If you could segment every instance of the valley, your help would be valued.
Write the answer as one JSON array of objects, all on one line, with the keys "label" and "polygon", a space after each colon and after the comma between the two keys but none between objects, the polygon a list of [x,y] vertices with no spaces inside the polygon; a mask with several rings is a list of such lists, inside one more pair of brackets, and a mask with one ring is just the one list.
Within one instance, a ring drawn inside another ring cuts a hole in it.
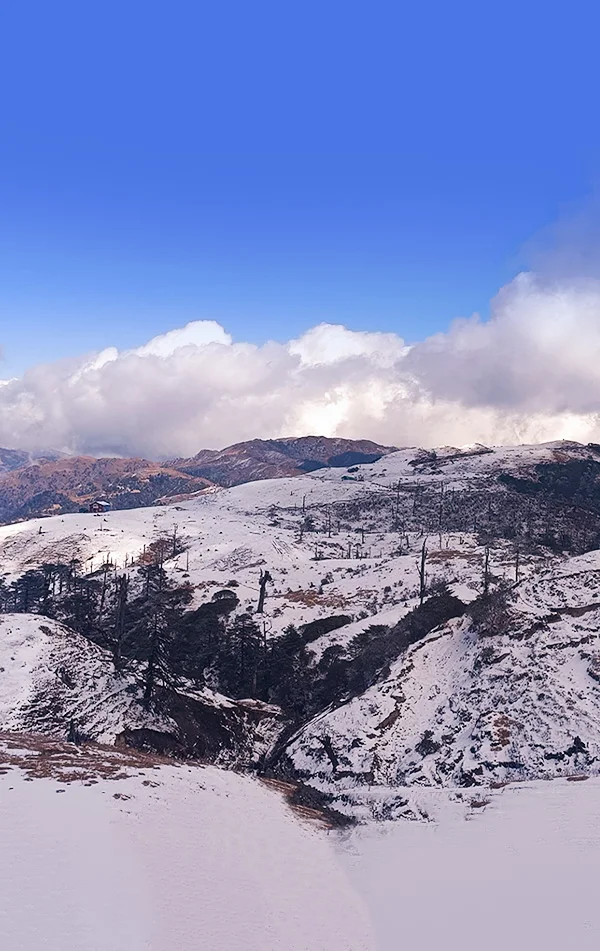
[{"label": "valley", "polygon": [[[215,485],[193,497],[155,506],[100,513],[67,513],[0,527],[0,730],[4,732],[0,788],[7,795],[28,779],[53,824],[58,801],[78,801],[77,809],[123,828],[122,850],[138,822],[162,836],[165,849],[181,850],[181,833],[206,850],[209,821],[229,829],[220,802],[256,803],[259,835],[277,835],[287,855],[306,841],[308,866],[324,861],[342,896],[334,914],[314,912],[309,932],[289,933],[285,947],[388,951],[396,946],[389,881],[401,881],[405,932],[417,940],[421,904],[398,856],[410,854],[416,881],[426,882],[432,862],[447,870],[458,848],[461,887],[477,890],[484,910],[494,878],[484,850],[498,856],[505,873],[514,867],[508,842],[527,867],[538,860],[540,835],[589,872],[596,860],[587,824],[597,812],[600,751],[600,464],[597,446],[555,443],[499,449],[398,450],[372,461],[223,488]],[[278,907],[313,900],[318,880],[282,879]],[[226,927],[212,914],[205,918],[215,948],[234,948],[244,930],[239,919]],[[575,847],[550,817],[583,810]],[[214,881],[221,888],[247,849],[237,830],[237,844]],[[565,886],[564,869],[548,859],[543,886],[550,894]],[[269,875],[260,863],[243,872],[253,895]],[[575,926],[585,948],[598,936],[595,921],[585,918]],[[274,921],[255,925],[276,949],[284,939]],[[161,872],[151,872],[152,883],[178,908]],[[442,902],[442,874],[428,885],[429,900]],[[440,939],[434,925],[426,925],[427,948]],[[336,915],[354,907],[346,933]],[[171,810],[167,826],[158,818],[159,800]],[[483,869],[480,886],[472,881],[471,861]],[[163,951],[165,937],[141,946]],[[464,947],[475,947],[477,930],[464,937]],[[522,913],[537,916],[535,897]],[[278,915],[262,898],[261,914]],[[114,814],[96,812],[104,799]],[[194,946],[182,932],[179,947]],[[189,852],[190,875],[199,874]]]}]

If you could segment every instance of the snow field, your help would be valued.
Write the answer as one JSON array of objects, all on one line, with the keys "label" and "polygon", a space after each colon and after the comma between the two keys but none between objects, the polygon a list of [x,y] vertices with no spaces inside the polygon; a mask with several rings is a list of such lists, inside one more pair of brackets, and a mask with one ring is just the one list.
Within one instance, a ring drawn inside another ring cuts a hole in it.
[{"label": "snow field", "polygon": [[186,951],[373,951],[368,916],[361,898],[353,889],[326,833],[296,820],[282,799],[257,781],[213,768],[163,767],[121,780],[100,780],[90,787],[48,778],[27,781],[26,775],[14,767],[0,777],[0,830],[4,856],[0,871],[0,923],[3,947],[15,951]]},{"label": "snow field", "polygon": [[417,948],[421,951],[481,951],[505,951],[508,947],[523,951],[595,951],[600,944],[600,908],[596,894],[600,873],[600,779],[583,782],[554,781],[512,785],[489,794],[489,805],[469,806],[469,789],[461,801],[452,800],[444,789],[428,807],[436,820],[430,823],[402,822],[367,826],[345,835],[340,844],[343,861],[351,872],[353,882],[367,902],[371,914],[377,951],[397,951],[401,948]]}]

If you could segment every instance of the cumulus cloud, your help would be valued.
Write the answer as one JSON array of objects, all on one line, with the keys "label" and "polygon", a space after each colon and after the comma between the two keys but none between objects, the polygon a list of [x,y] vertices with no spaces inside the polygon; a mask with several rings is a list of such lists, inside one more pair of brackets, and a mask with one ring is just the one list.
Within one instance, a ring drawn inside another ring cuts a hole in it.
[{"label": "cumulus cloud", "polygon": [[476,318],[456,322],[448,333],[436,335],[415,348],[408,357],[407,364],[423,385],[439,396],[471,406],[489,406],[509,411],[553,414],[566,412],[593,413],[600,407],[599,363],[600,351],[600,282],[591,280],[567,286],[540,283],[532,274],[521,274],[501,291],[492,304],[492,319],[484,324]]},{"label": "cumulus cloud", "polygon": [[182,347],[191,347],[198,348],[211,343],[218,343],[226,345],[232,343],[232,338],[217,322],[209,320],[191,322],[182,328],[177,328],[154,338],[146,344],[133,351],[136,355],[143,356],[153,355],[163,357],[169,357]]},{"label": "cumulus cloud", "polygon": [[369,438],[398,445],[427,445],[518,442],[565,438],[600,441],[600,280],[555,283],[525,272],[500,291],[492,305],[491,319],[484,322],[475,317],[454,322],[447,331],[409,346],[396,334],[351,331],[342,326],[322,324],[286,343],[269,342],[261,346],[233,340],[226,330],[213,321],[196,321],[156,338],[132,351],[109,349],[74,360],[39,365],[0,387],[0,445],[25,449],[58,448],[77,453],[139,455],[161,458],[190,455],[202,447],[217,447],[250,438],[314,433]]},{"label": "cumulus cloud", "polygon": [[322,324],[304,333],[302,337],[291,341],[288,346],[290,353],[299,356],[303,366],[335,364],[352,357],[369,357],[374,366],[389,367],[408,352],[403,340],[393,333],[363,332],[351,331],[340,325]]}]

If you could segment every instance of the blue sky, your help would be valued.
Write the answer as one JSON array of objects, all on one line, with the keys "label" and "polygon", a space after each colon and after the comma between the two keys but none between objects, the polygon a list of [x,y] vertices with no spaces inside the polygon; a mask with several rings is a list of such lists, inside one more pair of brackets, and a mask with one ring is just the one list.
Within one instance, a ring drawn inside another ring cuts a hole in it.
[{"label": "blue sky", "polygon": [[110,345],[129,347],[195,318],[215,318],[241,341],[285,340],[322,321],[341,322],[350,328],[392,330],[413,341],[447,327],[452,318],[486,311],[490,297],[528,261],[522,247],[530,238],[595,193],[600,161],[597,48],[598,14],[594,4],[500,3],[300,3],[76,2],[6,4],[0,18],[0,342],[5,353],[0,378],[21,372],[28,365]]}]

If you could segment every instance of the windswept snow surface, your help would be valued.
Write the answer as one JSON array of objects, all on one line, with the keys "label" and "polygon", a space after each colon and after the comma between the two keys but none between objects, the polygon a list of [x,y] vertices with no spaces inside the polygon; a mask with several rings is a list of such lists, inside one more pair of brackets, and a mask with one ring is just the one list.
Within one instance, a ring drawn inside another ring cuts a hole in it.
[{"label": "windswept snow surface", "polygon": [[[102,748],[67,751],[68,743],[36,750],[36,739],[13,735],[3,748],[4,762],[0,771],[0,832],[4,855],[0,868],[0,928],[2,947],[15,951],[342,951],[396,951],[404,947],[430,951],[503,951],[507,948],[594,951],[600,943],[600,915],[596,894],[600,871],[600,780],[517,783],[482,795],[475,790],[419,789],[420,807],[428,822],[381,822],[338,834],[295,818],[282,798],[260,782],[212,767],[158,765],[136,755],[128,765],[126,752],[105,754],[111,759],[102,770]],[[75,774],[78,756],[82,761],[80,778]]]},{"label": "windswept snow surface", "polygon": [[463,800],[449,797],[447,790],[430,791],[427,805],[434,821],[385,823],[364,827],[345,835],[339,844],[345,865],[350,869],[354,884],[366,900],[370,911],[376,951],[398,951],[403,948],[425,951],[506,951],[507,947],[522,951],[595,951],[600,945],[600,914],[597,891],[600,874],[600,780],[594,778],[584,782],[554,781],[512,785],[491,794],[488,801],[465,794]]},{"label": "windswept snow surface", "polygon": [[51,777],[30,779],[14,765],[0,779],[0,835],[2,843],[0,870],[0,945],[8,951],[247,951],[373,951],[367,912],[335,853],[329,834],[300,821],[290,812],[284,800],[257,781],[213,768],[162,766],[158,769],[137,770],[130,778],[65,783]]}]

